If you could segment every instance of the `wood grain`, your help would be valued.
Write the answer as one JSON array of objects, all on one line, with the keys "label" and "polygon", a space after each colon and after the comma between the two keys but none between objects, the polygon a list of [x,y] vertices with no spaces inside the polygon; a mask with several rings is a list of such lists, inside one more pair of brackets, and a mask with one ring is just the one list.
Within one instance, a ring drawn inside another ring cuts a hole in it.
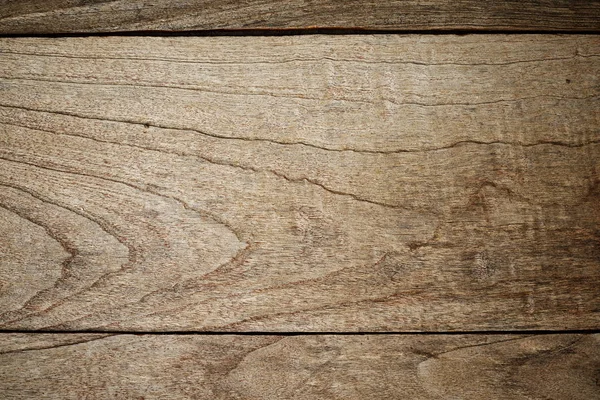
[{"label": "wood grain", "polygon": [[478,400],[484,398],[503,399],[588,400],[600,396],[600,335],[539,335],[534,336],[438,335],[291,336],[117,335],[113,336],[83,335],[2,334],[0,338],[0,397],[9,399],[101,399],[288,399],[451,399]]},{"label": "wood grain", "polygon": [[600,0],[513,0],[507,1],[477,0],[366,0],[280,1],[248,0],[160,0],[156,1],[138,0],[117,1],[97,0],[0,0],[0,34],[35,34],[89,32],[156,31],[206,30],[336,28],[389,30],[417,30],[438,31],[459,30],[474,31],[485,30],[508,31],[512,30],[525,31],[537,30],[554,31],[600,31]]},{"label": "wood grain", "polygon": [[600,325],[600,77],[600,39],[594,36],[412,36],[359,36],[163,38],[110,37],[47,39],[0,39],[0,328],[5,329],[103,330],[110,331],[440,331],[535,329],[597,329]]}]

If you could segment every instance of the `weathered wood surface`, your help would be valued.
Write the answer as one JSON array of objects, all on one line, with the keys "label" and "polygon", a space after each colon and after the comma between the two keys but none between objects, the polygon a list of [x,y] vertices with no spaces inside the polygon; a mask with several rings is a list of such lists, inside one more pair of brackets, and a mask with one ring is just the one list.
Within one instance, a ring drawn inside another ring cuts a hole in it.
[{"label": "weathered wood surface", "polygon": [[417,331],[535,329],[592,329],[600,327],[600,81],[600,39],[592,36],[378,36],[5,39],[0,41],[0,329],[302,331]]},{"label": "weathered wood surface", "polygon": [[157,1],[135,0],[110,1],[102,0],[0,0],[0,34],[35,34],[81,32],[156,31],[236,29],[345,28],[396,30],[497,30],[600,31],[600,0],[515,0],[511,1],[475,0],[329,0],[317,1],[209,0],[161,0]]},{"label": "weathered wood surface", "polygon": [[587,400],[600,398],[600,335],[487,336],[483,335],[448,336],[444,335],[292,336],[117,335],[106,337],[95,335],[2,334],[0,338],[0,396],[4,399],[243,399],[433,399]]}]

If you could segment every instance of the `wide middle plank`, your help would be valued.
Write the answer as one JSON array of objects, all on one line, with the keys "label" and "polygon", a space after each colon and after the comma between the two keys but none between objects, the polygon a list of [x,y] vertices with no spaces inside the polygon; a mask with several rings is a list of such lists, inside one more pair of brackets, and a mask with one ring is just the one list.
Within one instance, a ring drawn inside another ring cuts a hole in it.
[{"label": "wide middle plank", "polygon": [[0,329],[167,331],[417,331],[535,329],[592,329],[600,327],[600,176],[600,39],[590,36],[380,36],[245,37],[0,39]]}]

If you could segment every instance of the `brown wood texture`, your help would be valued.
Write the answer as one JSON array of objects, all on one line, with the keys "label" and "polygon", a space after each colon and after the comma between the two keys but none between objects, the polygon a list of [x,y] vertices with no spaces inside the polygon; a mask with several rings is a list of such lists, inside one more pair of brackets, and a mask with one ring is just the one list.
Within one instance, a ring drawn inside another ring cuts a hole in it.
[{"label": "brown wood texture", "polygon": [[432,30],[437,31],[460,30],[496,30],[595,31],[600,31],[600,0],[511,0],[507,1],[479,0],[326,0],[322,1],[204,0],[149,1],[145,0],[125,0],[117,1],[95,0],[0,0],[0,34],[37,34],[79,32],[159,31],[235,29],[273,29],[334,28],[400,30]]},{"label": "brown wood texture", "polygon": [[0,329],[165,331],[416,331],[542,329],[597,329],[600,325],[600,103],[600,40],[594,36],[417,36],[381,35],[371,36],[225,37],[2,39],[0,47]]},{"label": "brown wood texture", "polygon": [[108,336],[92,335],[4,335],[0,336],[0,396],[5,399],[255,399],[392,399],[428,400],[432,399],[588,400],[600,397],[600,335],[487,336],[483,335],[450,336],[446,335],[372,336],[279,336],[123,335]]}]

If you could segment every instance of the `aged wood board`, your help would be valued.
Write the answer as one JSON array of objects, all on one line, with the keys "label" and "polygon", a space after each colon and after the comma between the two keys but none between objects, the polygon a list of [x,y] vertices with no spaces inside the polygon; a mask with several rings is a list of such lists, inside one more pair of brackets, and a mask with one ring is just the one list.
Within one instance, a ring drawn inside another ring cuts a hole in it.
[{"label": "aged wood board", "polygon": [[535,399],[558,400],[588,400],[600,397],[600,335],[542,335],[528,336],[450,335],[266,336],[138,335],[83,335],[1,334],[0,339],[0,397],[8,399],[245,399],[403,399],[524,400]]},{"label": "aged wood board", "polygon": [[600,325],[600,57],[600,38],[586,35],[481,35],[459,36],[372,35],[368,36],[11,38],[0,41],[0,330],[198,331],[444,331],[597,329]]},{"label": "aged wood board", "polygon": [[32,34],[97,32],[216,30],[339,28],[352,29],[438,31],[460,30],[473,31],[489,30],[500,31],[600,31],[600,0],[517,0],[508,1],[478,0],[328,0],[317,1],[210,0],[159,0],[155,1],[137,0],[108,1],[104,0],[0,0],[0,34]]}]

